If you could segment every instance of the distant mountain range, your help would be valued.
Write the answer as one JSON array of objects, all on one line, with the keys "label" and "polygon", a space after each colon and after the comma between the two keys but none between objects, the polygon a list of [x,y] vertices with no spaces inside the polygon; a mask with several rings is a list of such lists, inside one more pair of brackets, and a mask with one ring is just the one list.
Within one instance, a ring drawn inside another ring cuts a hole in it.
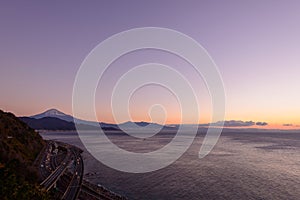
[{"label": "distant mountain range", "polygon": [[[28,126],[34,129],[39,130],[76,130],[75,124],[74,122],[70,122],[53,117],[45,117],[38,119],[33,118],[29,117],[19,117],[19,119],[26,123]],[[97,130],[97,127],[95,126],[84,124],[77,124],[77,128],[81,129],[82,130]],[[119,130],[118,128],[114,127],[108,127],[106,126],[101,128],[104,130]]]},{"label": "distant mountain range", "polygon": [[[32,128],[38,130],[76,130],[74,122],[74,118],[75,120],[77,125],[76,127],[85,130],[96,130],[100,125],[103,130],[119,130],[140,131],[144,130],[147,131],[151,131],[160,129],[167,130],[177,130],[180,126],[179,124],[167,125],[163,125],[155,123],[143,122],[135,122],[129,121],[119,124],[113,124],[101,122],[89,121],[75,118],[56,109],[50,109],[42,113],[31,116],[18,117],[25,123]],[[226,121],[207,124],[186,124],[181,127],[189,129],[192,128],[206,128],[210,126],[217,128],[222,124],[224,124],[223,131],[232,130],[236,131],[241,129],[245,131],[248,130],[263,130],[265,129],[251,128],[254,125],[263,127],[268,124],[265,122],[258,122],[235,120],[229,120],[231,121]]]},{"label": "distant mountain range", "polygon": [[[75,118],[73,118],[73,116],[66,114],[56,109],[50,109],[42,113],[36,115],[30,116],[29,116],[30,118],[39,119],[47,117],[57,118],[68,122],[73,122],[73,124],[75,119],[78,124],[82,124],[94,126],[98,126],[99,123],[97,122],[88,121]],[[101,126],[104,127],[110,127],[111,125],[112,124],[101,123]]]},{"label": "distant mountain range", "polygon": [[155,129],[159,129],[166,128],[169,126],[165,126],[155,123],[150,123],[142,121],[143,122],[137,122],[127,121],[127,122],[119,124],[118,123],[118,127],[126,130],[126,129],[128,130],[141,129],[145,128],[149,130]]},{"label": "distant mountain range", "polygon": [[94,122],[77,119],[70,115],[68,115],[56,109],[50,109],[42,113],[27,117],[18,117],[29,126],[34,129],[39,130],[76,130],[74,119],[75,119],[80,129],[87,130],[96,130],[100,123],[101,128],[104,130],[119,130],[117,126],[113,124],[110,124]]},{"label": "distant mountain range", "polygon": [[103,130],[120,130],[120,128],[127,129],[145,128],[150,129],[156,129],[161,128],[168,129],[172,129],[172,127],[164,126],[156,123],[140,122],[133,122],[129,121],[124,123],[118,124],[110,124],[108,123],[88,121],[75,118],[60,111],[56,109],[50,109],[42,113],[27,117],[18,117],[25,123],[32,128],[38,130],[75,130],[74,119],[81,129],[86,130],[94,130],[100,125]]}]

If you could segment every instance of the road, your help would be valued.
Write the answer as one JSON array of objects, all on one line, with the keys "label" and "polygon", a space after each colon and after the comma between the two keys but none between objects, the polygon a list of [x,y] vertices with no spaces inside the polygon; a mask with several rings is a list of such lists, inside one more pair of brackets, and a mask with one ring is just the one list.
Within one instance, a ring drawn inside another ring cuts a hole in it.
[{"label": "road", "polygon": [[70,200],[75,199],[78,197],[82,182],[83,174],[84,167],[82,158],[80,154],[77,149],[73,148],[71,148],[71,151],[73,155],[73,163],[74,171],[73,176],[69,185],[62,198],[63,199]]},{"label": "road", "polygon": [[[56,166],[56,162],[57,162],[55,158],[57,155],[53,155],[53,150],[52,152],[53,147],[51,143],[49,144],[48,153],[46,156],[46,161],[45,159],[44,163],[45,164],[42,168],[42,164],[41,163],[42,171],[51,171],[51,173],[40,185],[44,187],[48,191],[52,188],[60,177],[61,176],[62,176],[67,167],[69,162],[70,162],[72,154],[70,150],[68,148],[67,150],[67,154],[63,161],[59,164],[61,165]],[[45,174],[45,172],[42,172],[42,174]],[[50,158],[51,155],[51,160]]]},{"label": "road", "polygon": [[84,164],[81,156],[82,150],[74,146],[60,142],[48,140],[45,148],[39,165],[39,169],[41,176],[43,179],[40,185],[53,194],[55,199],[74,200],[78,198],[82,199],[83,195],[85,199],[100,199],[109,200],[122,199],[126,199],[109,191],[109,190],[102,189],[85,181],[83,185]]},{"label": "road", "polygon": [[[58,142],[48,141],[47,146],[42,159],[39,169],[40,169],[40,173],[44,179],[40,184],[43,187],[48,191],[55,187],[61,176],[67,176],[65,171],[71,172],[72,176],[71,181],[63,184],[67,186],[61,198],[62,199],[72,200],[77,198],[80,190],[83,176],[83,161],[81,155],[81,150],[73,146],[65,144],[58,144]],[[61,158],[64,157],[64,159]]]}]

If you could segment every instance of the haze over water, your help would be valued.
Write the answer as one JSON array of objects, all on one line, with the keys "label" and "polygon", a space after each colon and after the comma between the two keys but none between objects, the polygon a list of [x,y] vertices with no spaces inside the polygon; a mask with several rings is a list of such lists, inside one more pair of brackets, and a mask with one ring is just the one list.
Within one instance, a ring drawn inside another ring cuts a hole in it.
[{"label": "haze over water", "polygon": [[[161,170],[143,174],[133,174],[116,171],[102,164],[93,158],[86,150],[83,154],[85,167],[85,178],[96,184],[100,184],[114,191],[125,195],[130,199],[247,199],[299,199],[300,195],[300,137],[299,133],[293,132],[276,132],[264,131],[260,132],[238,131],[230,132],[224,131],[217,144],[211,153],[203,159],[198,159],[198,154],[204,135],[203,133],[198,134],[193,143],[187,152],[173,164]],[[112,135],[108,137],[120,147],[129,151],[142,152],[152,151],[161,147],[172,139],[172,134],[167,134],[159,135],[151,139],[141,140],[134,139],[130,137],[118,134]],[[82,147],[83,148],[82,144],[75,132],[50,132],[41,134],[46,139],[55,139]]]}]

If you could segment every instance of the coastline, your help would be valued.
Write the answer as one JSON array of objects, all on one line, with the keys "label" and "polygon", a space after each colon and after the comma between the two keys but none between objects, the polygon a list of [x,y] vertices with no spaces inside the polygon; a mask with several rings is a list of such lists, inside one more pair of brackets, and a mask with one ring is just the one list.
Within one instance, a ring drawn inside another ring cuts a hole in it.
[{"label": "coastline", "polygon": [[[47,142],[47,146],[41,150],[40,154],[36,157],[36,166],[39,170],[41,177],[41,181],[40,185],[50,192],[53,196],[57,198],[78,199],[96,199],[119,200],[126,200],[126,197],[116,193],[100,184],[94,184],[88,180],[84,172],[84,158],[80,155],[85,151],[82,148],[72,144],[60,141],[47,139],[43,140]],[[65,156],[63,156],[63,151],[67,152]],[[81,166],[79,172],[77,165]],[[71,152],[77,152],[73,155],[71,155]],[[70,180],[70,183],[66,182],[66,180]],[[65,197],[67,193],[70,197]],[[60,174],[56,173],[61,170]],[[49,157],[53,157],[49,161]],[[52,160],[56,160],[53,164]],[[76,187],[72,185],[76,183]],[[57,159],[60,157],[62,159]]]}]

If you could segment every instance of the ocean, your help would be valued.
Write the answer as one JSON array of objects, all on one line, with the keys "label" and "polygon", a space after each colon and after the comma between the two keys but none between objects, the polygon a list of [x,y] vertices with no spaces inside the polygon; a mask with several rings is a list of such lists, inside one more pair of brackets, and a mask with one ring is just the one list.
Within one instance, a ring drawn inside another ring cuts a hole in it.
[{"label": "ocean", "polygon": [[[181,157],[172,164],[162,169],[151,172],[139,174],[122,172],[109,168],[97,160],[85,149],[76,132],[44,132],[40,133],[44,139],[56,140],[75,145],[83,149],[84,169],[84,178],[89,181],[95,184],[100,184],[117,193],[124,195],[130,199],[189,199],[264,199],[300,199],[300,132],[278,131],[258,131],[253,130],[241,131],[235,130],[231,131],[223,131],[223,132],[218,142],[211,153],[204,158],[199,159],[198,154],[204,137],[204,133],[199,133],[190,147]],[[108,134],[110,139],[121,148],[135,152],[149,152],[160,148],[172,140],[173,134],[166,133],[147,139],[138,139],[130,137],[126,135],[113,132]]]}]

